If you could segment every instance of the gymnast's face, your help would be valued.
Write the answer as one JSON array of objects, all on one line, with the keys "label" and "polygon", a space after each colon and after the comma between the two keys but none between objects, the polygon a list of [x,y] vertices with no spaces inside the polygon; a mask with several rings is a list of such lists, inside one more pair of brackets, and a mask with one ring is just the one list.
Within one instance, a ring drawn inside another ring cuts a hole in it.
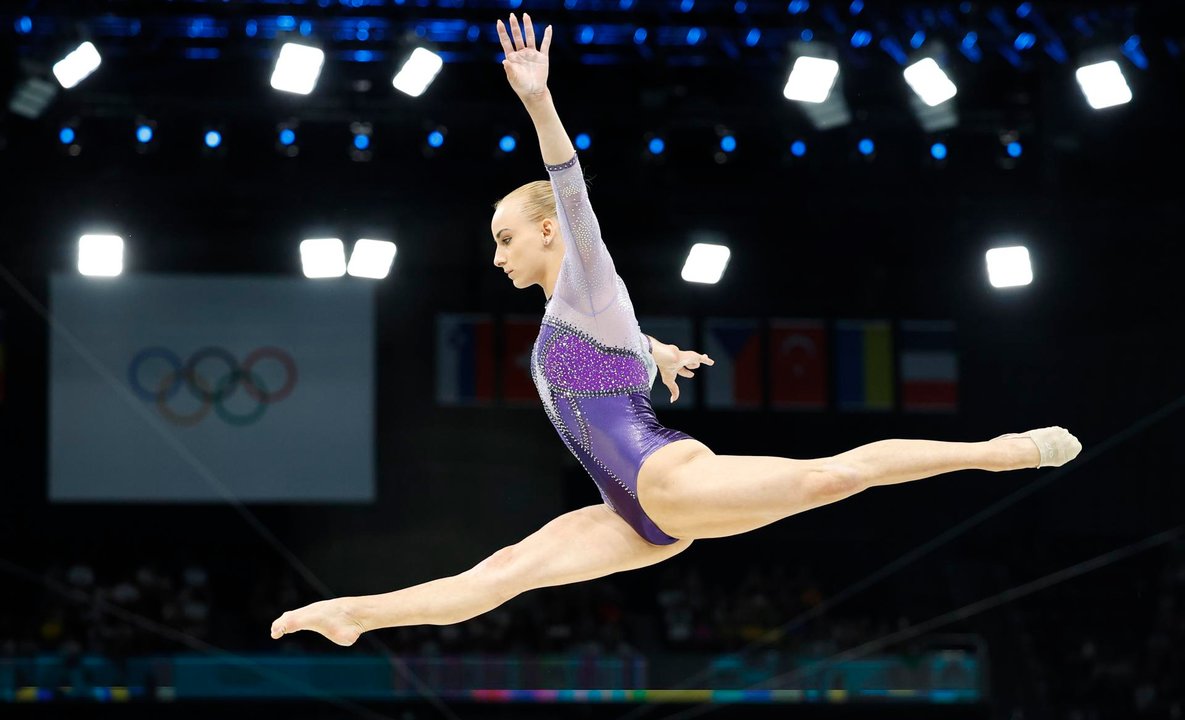
[{"label": "gymnast's face", "polygon": [[520,201],[511,198],[498,205],[491,222],[491,233],[495,244],[494,265],[505,272],[515,287],[521,289],[543,283],[549,263],[554,262],[557,250],[562,260],[562,244],[557,242],[557,222],[549,217],[538,223],[532,222],[522,214]]}]

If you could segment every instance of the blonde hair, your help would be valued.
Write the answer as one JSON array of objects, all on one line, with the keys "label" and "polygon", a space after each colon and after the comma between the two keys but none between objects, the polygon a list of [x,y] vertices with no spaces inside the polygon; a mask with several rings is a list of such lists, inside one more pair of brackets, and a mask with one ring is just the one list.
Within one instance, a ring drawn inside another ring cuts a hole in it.
[{"label": "blonde hair", "polygon": [[514,199],[521,200],[523,214],[531,223],[538,223],[547,218],[558,219],[552,184],[549,180],[541,180],[528,183],[517,188],[509,193],[500,200],[494,203],[493,208],[497,209],[503,202]]}]

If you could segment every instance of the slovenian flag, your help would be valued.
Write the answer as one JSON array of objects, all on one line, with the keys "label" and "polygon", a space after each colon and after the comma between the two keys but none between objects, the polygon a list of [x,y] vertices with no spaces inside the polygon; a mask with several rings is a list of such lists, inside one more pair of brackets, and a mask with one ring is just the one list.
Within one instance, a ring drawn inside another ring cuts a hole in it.
[{"label": "slovenian flag", "polygon": [[901,344],[900,371],[901,378],[902,410],[913,412],[953,412],[957,411],[958,389],[958,366],[955,348],[955,323],[951,321],[915,321],[902,321],[900,338]]},{"label": "slovenian flag", "polygon": [[485,314],[461,314],[439,313],[437,317],[436,338],[436,396],[438,405],[481,405],[492,404],[494,397],[494,326],[492,316]]},{"label": "slovenian flag", "polygon": [[539,407],[541,400],[531,374],[531,354],[541,329],[541,325],[539,316],[521,315],[511,315],[504,318],[503,324],[502,385],[502,399],[507,405],[518,406]]},{"label": "slovenian flag", "polygon": [[892,339],[890,322],[886,320],[837,320],[835,338],[837,394],[838,409],[842,411],[891,411],[894,406],[894,393],[892,367]]},{"label": "slovenian flag", "polygon": [[707,407],[717,409],[759,409],[762,403],[763,383],[760,350],[760,322],[755,318],[706,318],[704,324],[704,346],[701,352],[710,356],[716,363],[712,366],[701,366],[701,370],[696,372],[696,376],[705,378],[705,403]]},{"label": "slovenian flag", "polygon": [[816,319],[788,319],[776,318],[770,320],[769,341],[770,371],[770,400],[772,409],[821,410],[826,409],[828,376],[827,371],[827,360],[828,356],[824,321]]}]

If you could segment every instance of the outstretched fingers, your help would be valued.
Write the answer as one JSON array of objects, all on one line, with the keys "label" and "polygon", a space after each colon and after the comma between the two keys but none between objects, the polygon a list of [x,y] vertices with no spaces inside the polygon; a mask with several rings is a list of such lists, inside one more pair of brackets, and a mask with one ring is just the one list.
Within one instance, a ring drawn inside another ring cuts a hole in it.
[{"label": "outstretched fingers", "polygon": [[525,47],[519,24],[512,12],[510,18],[511,30],[514,42],[514,47],[517,49],[522,49]]},{"label": "outstretched fingers", "polygon": [[497,30],[501,44],[505,54],[508,56],[514,52],[514,49],[508,36],[504,25],[502,21],[498,20],[496,23]]},{"label": "outstretched fingers", "polygon": [[524,19],[524,25],[526,41],[526,48],[535,49],[535,36],[532,22],[528,14],[524,13],[523,17]]},{"label": "outstretched fingers", "polygon": [[540,52],[546,56],[550,46],[552,35],[552,26],[548,25],[544,32],[542,43],[540,47]]}]

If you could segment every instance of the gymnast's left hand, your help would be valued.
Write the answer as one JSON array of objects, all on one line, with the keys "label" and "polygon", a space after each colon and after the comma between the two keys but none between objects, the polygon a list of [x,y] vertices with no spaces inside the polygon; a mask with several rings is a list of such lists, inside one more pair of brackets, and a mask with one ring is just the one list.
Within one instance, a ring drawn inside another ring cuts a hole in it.
[{"label": "gymnast's left hand", "polygon": [[676,377],[690,378],[695,376],[693,370],[699,368],[700,364],[714,365],[714,361],[708,356],[695,351],[684,351],[672,344],[665,344],[655,348],[653,355],[663,383],[671,391],[671,404],[678,399],[679,393]]},{"label": "gymnast's left hand", "polygon": [[529,15],[523,14],[524,26],[522,33],[513,13],[510,13],[510,25],[513,36],[513,44],[502,21],[497,21],[497,32],[506,57],[502,63],[511,87],[521,100],[526,101],[533,97],[544,96],[548,92],[547,83],[549,68],[549,50],[552,34],[550,25],[545,29],[539,49],[535,49],[536,41],[534,29]]},{"label": "gymnast's left hand", "polygon": [[299,609],[285,612],[272,623],[270,636],[274,639],[302,630],[316,631],[338,645],[345,646],[353,645],[365,629],[353,608],[350,597],[343,597],[313,603]]}]

